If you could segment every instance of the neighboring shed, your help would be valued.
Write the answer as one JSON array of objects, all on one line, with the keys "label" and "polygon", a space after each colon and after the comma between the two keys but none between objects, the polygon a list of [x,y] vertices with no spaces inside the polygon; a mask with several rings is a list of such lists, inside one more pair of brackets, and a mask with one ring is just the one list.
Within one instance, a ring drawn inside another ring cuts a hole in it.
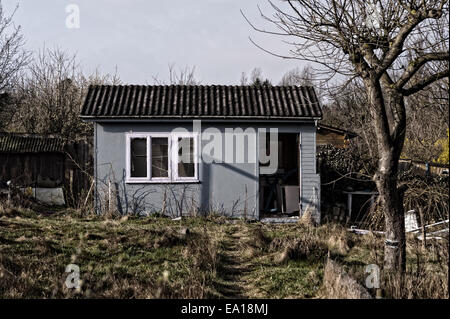
[{"label": "neighboring shed", "polygon": [[[258,219],[267,214],[297,212],[297,216],[309,208],[316,221],[320,222],[320,177],[316,171],[316,134],[317,122],[323,114],[313,87],[281,86],[248,86],[200,85],[142,86],[128,85],[124,86],[90,86],[81,113],[82,119],[94,122],[94,154],[96,189],[95,201],[97,210],[102,211],[116,207],[123,213],[142,213],[161,212],[172,216],[208,212]],[[267,155],[271,158],[268,164],[263,160]]]},{"label": "neighboring shed", "polygon": [[356,133],[331,126],[323,124],[319,124],[317,130],[317,146],[331,145],[338,148],[344,148],[348,147],[350,139],[357,137]]},{"label": "neighboring shed", "polygon": [[0,185],[4,187],[7,181],[11,181],[16,187],[49,188],[55,188],[60,187],[64,188],[66,196],[66,202],[73,203],[78,197],[81,192],[89,187],[90,183],[89,173],[92,169],[92,153],[88,143],[66,143],[63,139],[54,135],[19,133],[10,133],[2,132],[0,135]]},{"label": "neighboring shed", "polygon": [[48,135],[8,133],[0,133],[0,178],[2,182],[11,181],[14,185],[40,187],[54,187],[61,186],[64,180],[64,143],[61,139]]}]

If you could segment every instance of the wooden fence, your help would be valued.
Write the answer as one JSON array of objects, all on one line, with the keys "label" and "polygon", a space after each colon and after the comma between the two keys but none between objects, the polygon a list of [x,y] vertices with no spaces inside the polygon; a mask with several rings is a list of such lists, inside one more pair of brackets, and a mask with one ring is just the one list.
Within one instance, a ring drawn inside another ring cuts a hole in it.
[{"label": "wooden fence", "polygon": [[399,162],[399,170],[404,171],[412,169],[415,174],[424,175],[428,173],[432,175],[440,175],[444,173],[449,171],[449,164],[430,163],[419,161],[412,160],[408,159],[401,159]]},{"label": "wooden fence", "polygon": [[65,146],[64,178],[64,182],[63,184],[65,191],[67,203],[71,206],[75,206],[86,196],[91,184],[93,180],[93,149],[91,145],[87,143],[73,143]]}]

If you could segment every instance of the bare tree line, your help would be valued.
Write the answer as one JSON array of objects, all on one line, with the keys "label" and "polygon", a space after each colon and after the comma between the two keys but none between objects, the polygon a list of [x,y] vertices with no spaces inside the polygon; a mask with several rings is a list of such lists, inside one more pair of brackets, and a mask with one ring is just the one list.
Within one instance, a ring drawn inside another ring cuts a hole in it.
[{"label": "bare tree line", "polygon": [[13,18],[15,11],[9,15],[5,13],[0,2],[0,129],[4,128],[4,123],[11,120],[10,112],[11,110],[11,99],[10,92],[16,85],[18,81],[20,72],[29,60],[29,53],[23,49],[24,41],[20,27],[16,27],[13,22]]},{"label": "bare tree line", "polygon": [[57,134],[71,141],[89,138],[92,134],[92,125],[80,120],[79,116],[81,106],[89,85],[100,84],[117,84],[121,83],[116,75],[102,75],[96,71],[89,75],[84,74],[77,63],[75,55],[70,55],[59,48],[53,49],[44,49],[37,53],[32,61],[27,67],[20,82],[18,83],[14,93],[15,110],[9,127],[13,130],[22,132],[45,133]]},{"label": "bare tree line", "polygon": [[15,11],[9,15],[5,14],[0,3],[0,130],[15,132],[53,134],[63,137],[69,141],[89,138],[92,134],[92,125],[81,121],[79,115],[81,106],[89,84],[116,84],[120,82],[116,75],[102,75],[97,71],[86,75],[79,66],[75,55],[71,55],[59,48],[44,48],[36,53],[27,51],[24,47],[25,42],[20,27],[14,26],[13,19]]}]

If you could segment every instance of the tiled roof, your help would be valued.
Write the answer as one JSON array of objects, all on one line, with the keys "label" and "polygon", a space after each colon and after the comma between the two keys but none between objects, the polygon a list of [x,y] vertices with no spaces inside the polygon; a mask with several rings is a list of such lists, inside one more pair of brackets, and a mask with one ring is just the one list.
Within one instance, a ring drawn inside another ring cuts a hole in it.
[{"label": "tiled roof", "polygon": [[283,86],[236,86],[214,85],[205,86],[201,85],[190,86],[178,85],[161,86],[115,85],[102,85],[100,86],[90,86],[81,113],[81,118],[105,119],[126,118],[159,119],[165,118],[172,119],[186,118],[235,119],[278,119],[282,120],[297,119],[313,119],[321,118],[322,112],[313,87]]},{"label": "tiled roof", "polygon": [[0,153],[27,153],[50,152],[63,152],[64,148],[64,142],[62,139],[50,136],[41,135],[33,134],[11,133],[0,133]]}]

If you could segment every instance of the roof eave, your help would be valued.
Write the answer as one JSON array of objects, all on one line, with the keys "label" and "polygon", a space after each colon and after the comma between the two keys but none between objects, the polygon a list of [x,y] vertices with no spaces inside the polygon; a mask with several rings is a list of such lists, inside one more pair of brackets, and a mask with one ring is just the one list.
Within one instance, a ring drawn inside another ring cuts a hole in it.
[{"label": "roof eave", "polygon": [[181,116],[162,116],[154,117],[132,116],[79,116],[82,120],[94,122],[103,121],[147,121],[165,121],[167,122],[200,120],[205,121],[237,121],[235,120],[252,122],[253,121],[284,121],[288,122],[305,121],[312,121],[321,120],[322,117],[278,117],[270,116],[272,117],[260,116],[245,117],[231,116],[201,117]]}]

